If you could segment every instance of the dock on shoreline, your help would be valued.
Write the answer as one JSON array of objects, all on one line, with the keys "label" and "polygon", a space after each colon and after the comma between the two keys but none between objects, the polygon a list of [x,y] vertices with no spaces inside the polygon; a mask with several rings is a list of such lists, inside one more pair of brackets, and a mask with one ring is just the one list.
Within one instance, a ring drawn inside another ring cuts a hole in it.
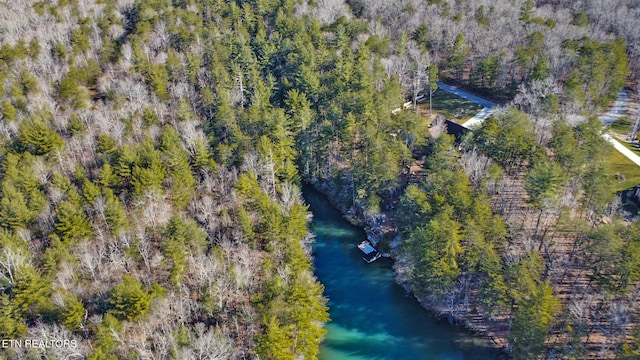
[{"label": "dock on shoreline", "polygon": [[371,244],[368,240],[363,240],[358,246],[358,247],[363,253],[364,254],[362,258],[368,263],[370,263],[376,260],[381,257],[381,255]]}]

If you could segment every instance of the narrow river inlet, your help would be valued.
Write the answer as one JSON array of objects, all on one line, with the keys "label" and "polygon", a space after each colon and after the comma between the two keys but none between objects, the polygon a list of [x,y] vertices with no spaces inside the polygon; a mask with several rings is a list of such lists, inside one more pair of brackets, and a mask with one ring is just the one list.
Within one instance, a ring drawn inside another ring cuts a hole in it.
[{"label": "narrow river inlet", "polygon": [[392,260],[382,258],[371,264],[365,263],[356,245],[366,237],[364,231],[343,220],[338,210],[332,207],[325,196],[306,186],[303,191],[304,197],[313,214],[312,228],[317,237],[313,247],[315,274],[325,287],[325,294],[329,299],[331,321],[325,325],[328,332],[321,346],[319,358],[323,360],[440,359],[497,359],[497,351],[488,341],[473,336],[467,332],[435,319],[432,314],[424,309],[393,280]]}]

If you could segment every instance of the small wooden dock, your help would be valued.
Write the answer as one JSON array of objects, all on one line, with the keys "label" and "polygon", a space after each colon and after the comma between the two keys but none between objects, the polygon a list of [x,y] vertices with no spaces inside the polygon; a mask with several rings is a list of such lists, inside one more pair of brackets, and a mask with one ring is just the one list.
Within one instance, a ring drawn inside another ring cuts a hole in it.
[{"label": "small wooden dock", "polygon": [[359,249],[363,252],[364,256],[362,257],[365,262],[370,263],[376,260],[381,257],[381,255],[371,244],[368,240],[363,240],[358,246]]}]

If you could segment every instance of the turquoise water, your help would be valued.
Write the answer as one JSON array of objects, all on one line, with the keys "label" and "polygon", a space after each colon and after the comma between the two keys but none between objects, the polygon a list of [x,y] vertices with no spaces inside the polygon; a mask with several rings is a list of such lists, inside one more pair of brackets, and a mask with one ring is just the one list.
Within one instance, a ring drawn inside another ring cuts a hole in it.
[{"label": "turquoise water", "polygon": [[317,238],[313,248],[315,260],[315,274],[325,287],[325,294],[329,299],[330,316],[332,320],[326,326],[328,333],[321,346],[319,359],[323,360],[440,359],[495,359],[497,350],[491,347],[487,341],[472,336],[466,332],[437,320],[394,282],[391,259],[381,259],[371,264],[365,264],[356,245],[365,238],[364,232],[343,220],[337,210],[330,206],[325,197],[309,188],[304,188],[304,197],[314,215],[312,226]]}]

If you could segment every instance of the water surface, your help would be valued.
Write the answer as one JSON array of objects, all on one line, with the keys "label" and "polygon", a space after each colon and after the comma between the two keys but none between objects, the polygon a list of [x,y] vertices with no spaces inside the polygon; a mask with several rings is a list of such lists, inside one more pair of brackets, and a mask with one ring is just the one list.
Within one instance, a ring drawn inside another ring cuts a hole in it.
[{"label": "water surface", "polygon": [[323,360],[440,359],[495,359],[497,351],[485,340],[472,336],[467,332],[437,320],[394,282],[391,259],[381,259],[371,264],[364,263],[356,245],[365,238],[364,232],[343,220],[337,210],[331,207],[324,196],[310,188],[304,188],[304,197],[314,215],[312,226],[317,238],[314,246],[315,274],[324,285],[330,311],[331,320],[326,326],[328,333],[321,346],[319,359]]}]

